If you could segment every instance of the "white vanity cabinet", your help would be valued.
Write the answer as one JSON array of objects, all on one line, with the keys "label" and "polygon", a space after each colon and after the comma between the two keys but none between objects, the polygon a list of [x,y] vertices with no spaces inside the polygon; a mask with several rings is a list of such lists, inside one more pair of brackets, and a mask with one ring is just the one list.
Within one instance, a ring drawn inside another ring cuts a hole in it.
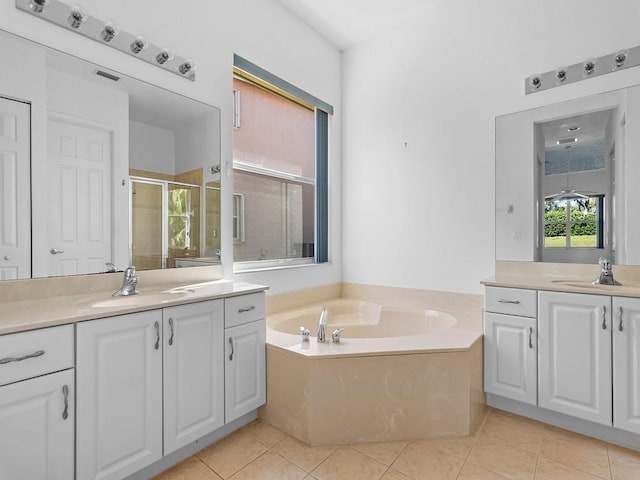
[{"label": "white vanity cabinet", "polygon": [[228,423],[266,403],[265,350],[266,324],[264,302],[264,292],[259,292],[225,299],[225,418]]},{"label": "white vanity cabinet", "polygon": [[162,435],[163,431],[162,404],[162,309],[83,322],[77,325],[77,422],[76,445],[77,480],[96,479],[121,479],[160,459],[163,454]]},{"label": "white vanity cabinet", "polygon": [[598,295],[540,291],[538,295],[539,349],[539,406],[544,408],[606,425],[612,425],[612,362],[611,334],[612,330],[611,297]]},{"label": "white vanity cabinet", "polygon": [[534,405],[537,400],[537,367],[536,291],[532,290],[492,287],[487,287],[484,320],[484,391]]},{"label": "white vanity cabinet", "polygon": [[66,480],[74,478],[74,437],[75,401],[73,325],[0,336],[0,408],[0,478],[16,480]]},{"label": "white vanity cabinet", "polygon": [[613,393],[613,421],[614,427],[640,435],[640,298],[613,297]]},{"label": "white vanity cabinet", "polygon": [[224,425],[224,360],[223,356],[224,326],[224,300],[220,299],[172,307],[163,309],[163,321],[164,343],[163,358],[164,397],[164,456],[183,446]]}]

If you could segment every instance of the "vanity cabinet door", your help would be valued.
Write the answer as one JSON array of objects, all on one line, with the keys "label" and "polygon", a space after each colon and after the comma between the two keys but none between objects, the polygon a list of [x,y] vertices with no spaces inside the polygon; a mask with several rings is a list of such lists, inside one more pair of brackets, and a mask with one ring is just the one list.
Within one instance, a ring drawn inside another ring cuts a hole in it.
[{"label": "vanity cabinet door", "polygon": [[612,422],[611,367],[611,296],[550,292],[538,292],[539,330],[539,406],[548,409],[610,426]]},{"label": "vanity cabinet door", "polygon": [[613,371],[614,413],[613,417],[614,427],[640,435],[640,299],[634,298],[613,297]]},{"label": "vanity cabinet door", "polygon": [[536,319],[523,317],[486,312],[484,316],[484,388],[486,392],[498,395],[534,405],[537,403],[537,342]]},{"label": "vanity cabinet door", "polygon": [[228,423],[253,410],[264,404],[266,400],[265,353],[266,321],[261,320],[230,328],[225,329],[225,418]]},{"label": "vanity cabinet door", "polygon": [[210,301],[167,308],[163,309],[164,349],[163,361],[164,371],[164,454],[166,455],[224,425],[224,362],[223,358],[224,326],[224,313],[223,300]]},{"label": "vanity cabinet door", "polygon": [[68,480],[74,478],[74,373],[72,368],[64,371],[14,383],[0,387],[0,478],[10,480]]},{"label": "vanity cabinet door", "polygon": [[76,441],[77,463],[77,479],[121,479],[162,458],[162,310],[155,310],[97,320],[82,322],[77,325],[77,432]]}]

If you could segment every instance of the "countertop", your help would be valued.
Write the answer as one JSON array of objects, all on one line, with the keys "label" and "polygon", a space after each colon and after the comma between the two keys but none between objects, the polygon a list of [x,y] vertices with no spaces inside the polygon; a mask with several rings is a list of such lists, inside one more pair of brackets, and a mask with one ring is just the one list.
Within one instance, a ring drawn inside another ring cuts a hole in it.
[{"label": "countertop", "polygon": [[112,297],[112,291],[68,295],[32,300],[26,300],[0,303],[0,335],[65,324],[173,306],[264,291],[269,287],[254,284],[224,280],[215,280],[210,282],[172,284],[140,286],[141,294],[125,297]]}]

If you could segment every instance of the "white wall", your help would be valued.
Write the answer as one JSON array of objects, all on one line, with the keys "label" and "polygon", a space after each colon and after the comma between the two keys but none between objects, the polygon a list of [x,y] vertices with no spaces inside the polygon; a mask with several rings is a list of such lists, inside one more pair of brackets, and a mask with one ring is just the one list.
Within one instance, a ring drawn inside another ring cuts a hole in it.
[{"label": "white wall", "polygon": [[640,67],[525,96],[523,83],[526,77],[640,44],[640,3],[633,0],[582,0],[514,2],[510,0],[451,0],[435,3],[431,10],[389,33],[348,50],[344,55],[344,100],[343,195],[344,281],[477,293],[481,292],[480,280],[494,273],[494,116],[639,83]]},{"label": "white wall", "polygon": [[176,175],[176,160],[175,156],[176,148],[176,135],[174,131],[168,130],[132,120],[129,125],[130,132],[129,151],[129,168],[156,172],[171,175]]},{"label": "white wall", "polygon": [[[341,201],[340,197],[341,141],[341,56],[336,49],[285,10],[277,0],[193,0],[189,2],[177,2],[170,0],[110,0],[83,0],[83,6],[89,14],[105,20],[112,19],[125,31],[143,34],[152,43],[169,47],[177,54],[194,59],[197,64],[197,81],[193,83],[110,48],[17,10],[13,0],[0,0],[0,28],[95,62],[114,70],[136,77],[221,108],[221,144],[223,173],[231,160],[231,139],[232,71],[234,52],[335,106],[336,114],[330,122],[331,157],[331,265],[256,274],[238,275],[239,279],[270,284],[272,293],[337,282],[341,279]],[[232,260],[230,176],[223,180],[223,263],[226,277],[232,277]]]}]

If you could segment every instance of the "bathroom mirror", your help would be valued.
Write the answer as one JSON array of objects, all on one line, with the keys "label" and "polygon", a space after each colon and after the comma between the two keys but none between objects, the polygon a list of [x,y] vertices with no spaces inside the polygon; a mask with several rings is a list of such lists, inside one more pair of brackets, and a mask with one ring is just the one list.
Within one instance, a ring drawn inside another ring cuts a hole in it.
[{"label": "bathroom mirror", "polygon": [[580,263],[597,263],[598,256],[603,256],[618,264],[640,265],[640,245],[636,240],[640,234],[640,216],[634,215],[638,201],[635,184],[640,178],[640,138],[634,134],[640,127],[640,85],[496,117],[496,260]]},{"label": "bathroom mirror", "polygon": [[111,270],[114,263],[120,271],[133,261],[140,270],[183,266],[180,261],[196,257],[203,264],[219,263],[220,257],[208,249],[207,231],[220,235],[219,213],[208,215],[205,184],[220,180],[220,112],[217,108],[10,34],[0,31],[0,49],[4,63],[0,73],[0,174],[2,178],[0,224],[0,279],[9,279],[97,273]]}]

